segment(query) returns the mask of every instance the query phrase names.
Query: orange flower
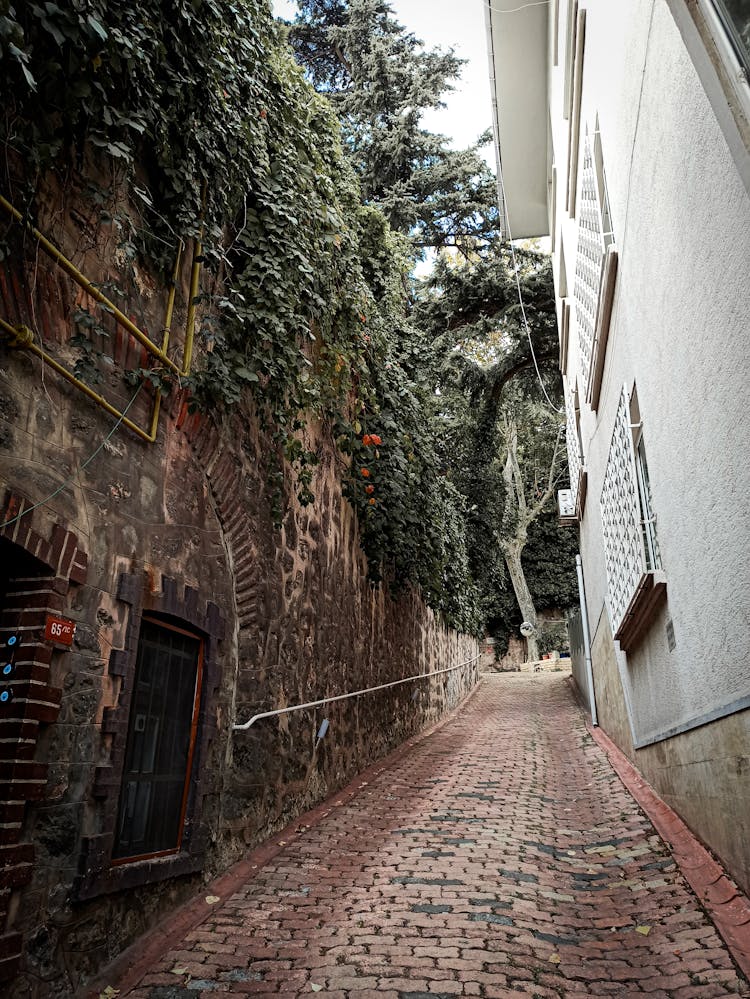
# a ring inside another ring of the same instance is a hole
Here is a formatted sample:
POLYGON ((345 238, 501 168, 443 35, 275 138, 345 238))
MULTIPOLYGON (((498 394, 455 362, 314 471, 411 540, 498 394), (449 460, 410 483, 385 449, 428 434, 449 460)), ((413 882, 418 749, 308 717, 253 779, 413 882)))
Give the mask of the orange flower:
POLYGON ((377 501, 375 498, 370 498, 369 500, 369 504, 373 506, 376 505, 377 501))
POLYGON ((382 444, 382 440, 380 436, 378 435, 371 435, 370 439, 371 439, 372 444, 378 446, 382 444))
POLYGON ((365 478, 369 478, 371 473, 370 473, 369 469, 368 469, 364 467, 362 468, 361 469, 361 475, 365 478))
POLYGON ((362 442, 364 446, 368 446, 373 442, 373 438, 369 435, 365 434, 362 439, 362 442))
POLYGON ((365 492, 369 495, 370 495, 375 492, 375 487, 372 485, 367 485, 365 489, 365 492))

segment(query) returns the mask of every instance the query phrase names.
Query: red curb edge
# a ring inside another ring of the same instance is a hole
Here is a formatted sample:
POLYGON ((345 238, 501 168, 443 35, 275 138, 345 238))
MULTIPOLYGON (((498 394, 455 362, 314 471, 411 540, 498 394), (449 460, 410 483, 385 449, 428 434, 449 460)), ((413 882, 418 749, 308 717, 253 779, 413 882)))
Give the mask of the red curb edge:
POLYGON ((709 851, 696 837, 684 822, 661 798, 624 754, 599 727, 594 728, 586 717, 586 726, 591 736, 606 754, 613 769, 669 847, 676 863, 685 879, 712 920, 738 966, 746 977, 750 978, 750 902, 709 851))
POLYGON ((124 994, 136 987, 162 955, 213 914, 215 906, 205 902, 205 896, 214 895, 224 900, 258 875, 262 868, 309 828, 328 816, 335 808, 348 803, 384 770, 400 761, 407 753, 452 720, 476 694, 481 684, 481 672, 475 685, 458 705, 427 729, 414 736, 355 776, 349 783, 313 808, 299 816, 282 830, 257 847, 202 889, 200 893, 183 904, 171 915, 139 937, 95 978, 75 993, 78 999, 97 999, 103 990, 109 985, 124 994))

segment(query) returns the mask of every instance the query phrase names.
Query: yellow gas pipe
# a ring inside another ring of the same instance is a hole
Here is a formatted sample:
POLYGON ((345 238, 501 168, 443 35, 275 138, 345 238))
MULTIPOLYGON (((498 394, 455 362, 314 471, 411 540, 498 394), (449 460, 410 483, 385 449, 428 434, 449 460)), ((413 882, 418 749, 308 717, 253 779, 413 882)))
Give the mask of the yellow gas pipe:
MULTIPOLYGON (((39 242, 42 247, 75 282, 110 311, 114 317, 147 351, 181 378, 190 374, 194 337, 195 313, 195 300, 198 294, 202 252, 201 237, 195 240, 191 273, 190 290, 182 368, 167 356, 181 255, 181 244, 178 250, 167 302, 161 349, 156 345, 63 255, 61 251, 19 213, 1 194, 0 206, 24 226, 39 242)), ((32 330, 23 325, 15 327, 0 317, 0 327, 9 337, 11 347, 28 349, 107 412, 116 417, 143 440, 152 444, 156 439, 162 391, 156 391, 149 431, 145 431, 36 344, 32 330)))

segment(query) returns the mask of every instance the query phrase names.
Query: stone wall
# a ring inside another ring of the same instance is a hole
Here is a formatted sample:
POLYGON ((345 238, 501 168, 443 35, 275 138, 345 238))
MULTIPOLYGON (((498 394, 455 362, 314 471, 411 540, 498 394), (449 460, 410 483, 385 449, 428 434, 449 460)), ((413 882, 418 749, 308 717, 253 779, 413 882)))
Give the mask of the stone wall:
MULTIPOLYGON (((14 998, 70 995, 164 913, 254 844, 345 783, 357 772, 460 702, 476 681, 475 663, 442 675, 258 723, 247 732, 233 732, 232 725, 262 711, 376 685, 470 660, 478 652, 475 641, 448 631, 412 591, 395 598, 369 584, 354 514, 340 493, 343 467, 324 426, 308 428, 306 446, 319 454, 314 504, 302 509, 286 482, 287 508, 280 531, 272 523, 265 471, 265 446, 249 400, 228 417, 190 414, 184 394, 176 393, 163 404, 156 443, 150 445, 122 427, 109 437, 116 420, 24 349, 10 349, 0 341, 0 526, 0 630, 0 640, 23 630, 10 703, 0 705, 0 743, 9 778, 2 786, 4 880, 0 886, 0 985, 14 998), (186 629, 200 638, 203 657, 200 710, 180 851, 124 863, 111 863, 140 628, 144 614, 186 629), (71 648, 43 639, 49 611, 77 623, 71 648), (315 738, 324 717, 330 724, 324 739, 315 738)), ((32 252, 24 265, 0 271, 0 317, 29 325, 44 348, 69 369, 77 357, 69 338, 75 308, 97 308, 49 260, 32 252)), ((61 213, 57 212, 56 236, 79 268, 98 283, 114 279, 125 291, 125 312, 154 335, 162 328, 166 291, 136 267, 120 267, 115 239, 89 222, 80 207, 61 213)), ((97 313, 104 333, 95 333, 101 382, 94 388, 117 407, 126 405, 134 390, 122 381, 122 369, 145 365, 143 350, 106 314, 97 313)), ((148 422, 154 395, 144 388, 127 414, 144 427, 148 422)), ((188 262, 181 276, 173 339, 180 352, 188 262)))

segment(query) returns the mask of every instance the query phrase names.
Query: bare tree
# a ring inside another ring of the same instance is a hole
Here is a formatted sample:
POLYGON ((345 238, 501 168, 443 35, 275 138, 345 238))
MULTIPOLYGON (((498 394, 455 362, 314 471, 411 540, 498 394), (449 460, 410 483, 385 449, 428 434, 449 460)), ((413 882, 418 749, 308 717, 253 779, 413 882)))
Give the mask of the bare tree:
POLYGON ((536 609, 523 569, 522 554, 528 539, 529 527, 551 506, 565 469, 564 426, 557 417, 537 403, 517 401, 501 410, 501 425, 503 430, 505 458, 503 476, 506 492, 500 544, 519 608, 525 620, 536 629, 528 639, 528 658, 533 661, 539 658, 536 609))

